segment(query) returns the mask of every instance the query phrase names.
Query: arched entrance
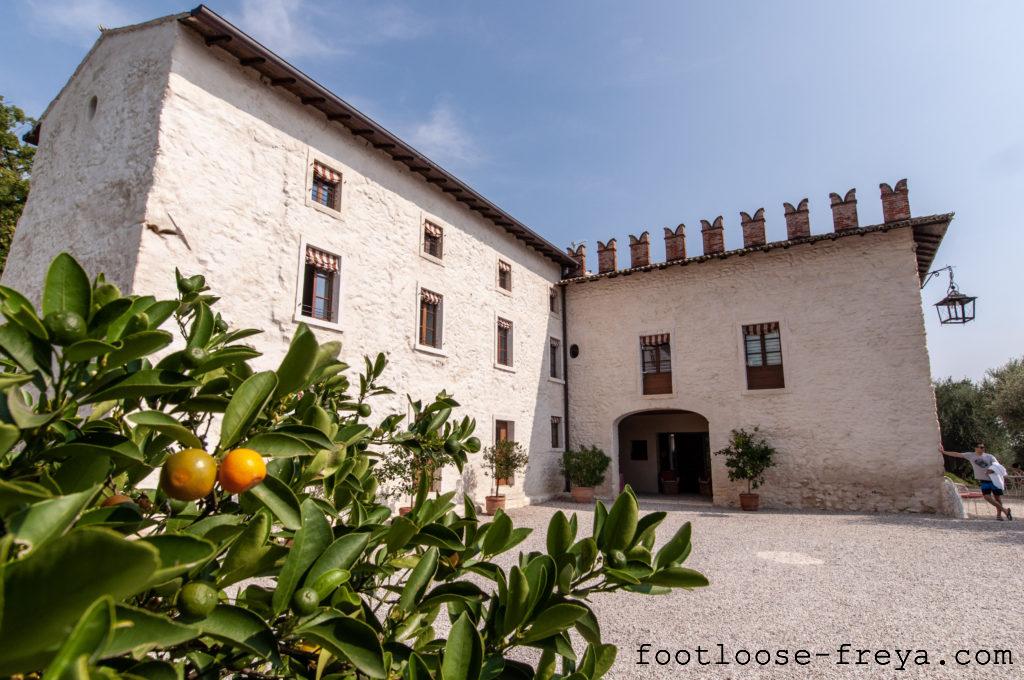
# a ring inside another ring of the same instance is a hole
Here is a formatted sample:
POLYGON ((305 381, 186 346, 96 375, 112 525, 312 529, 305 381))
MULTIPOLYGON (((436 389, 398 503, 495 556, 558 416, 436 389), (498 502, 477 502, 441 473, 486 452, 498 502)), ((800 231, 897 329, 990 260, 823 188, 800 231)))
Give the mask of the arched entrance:
POLYGON ((707 419, 696 412, 678 410, 651 410, 632 414, 622 418, 617 425, 619 446, 618 467, 620 478, 638 493, 674 495, 683 494, 701 495, 710 499, 712 494, 710 452, 707 419))

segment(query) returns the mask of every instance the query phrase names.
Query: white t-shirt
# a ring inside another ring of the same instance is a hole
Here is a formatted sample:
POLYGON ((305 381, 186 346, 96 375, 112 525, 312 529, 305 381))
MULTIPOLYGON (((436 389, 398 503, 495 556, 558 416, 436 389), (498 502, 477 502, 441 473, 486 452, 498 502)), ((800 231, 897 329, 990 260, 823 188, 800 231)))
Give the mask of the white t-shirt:
POLYGON ((980 455, 973 452, 965 452, 960 455, 972 464, 973 471, 975 478, 979 481, 990 481, 990 476, 989 469, 997 460, 993 455, 986 453, 980 455))

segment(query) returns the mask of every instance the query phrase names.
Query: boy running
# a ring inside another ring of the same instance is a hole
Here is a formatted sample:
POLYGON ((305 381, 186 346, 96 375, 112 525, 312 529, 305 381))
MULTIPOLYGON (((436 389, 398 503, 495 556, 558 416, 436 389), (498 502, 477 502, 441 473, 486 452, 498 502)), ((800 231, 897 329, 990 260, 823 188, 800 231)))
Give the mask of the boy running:
POLYGON ((946 455, 963 458, 971 463, 976 480, 980 483, 980 489, 986 501, 997 508, 997 519, 1002 521, 1004 512, 1008 521, 1013 519, 1011 511, 1008 507, 1004 507, 1001 502, 1001 497, 1004 493, 1003 489, 995 484, 992 478, 992 466, 1000 466, 998 461, 993 455, 986 452, 986 446, 982 443, 977 443, 974 452, 960 452, 946 451, 940 443, 939 448, 940 452, 946 455))

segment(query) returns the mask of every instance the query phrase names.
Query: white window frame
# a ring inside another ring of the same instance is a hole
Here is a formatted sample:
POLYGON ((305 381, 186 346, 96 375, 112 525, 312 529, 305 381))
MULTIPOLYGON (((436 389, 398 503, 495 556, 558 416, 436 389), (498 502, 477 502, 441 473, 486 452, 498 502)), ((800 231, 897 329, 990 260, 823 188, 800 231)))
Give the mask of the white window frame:
POLYGON ((550 336, 547 348, 548 362, 548 381, 560 384, 565 384, 565 375, 564 348, 561 338, 554 336, 550 336), (551 376, 550 354, 551 344, 552 340, 559 343, 556 362, 558 376, 551 376))
POLYGON ((342 219, 342 212, 345 204, 344 195, 344 187, 346 183, 346 171, 341 168, 345 167, 341 163, 310 148, 307 155, 304 199, 305 205, 335 219, 342 219), (337 208, 330 208, 312 200, 311 196, 315 162, 319 163, 338 173, 341 178, 338 185, 337 194, 337 208))
POLYGON ((413 349, 422 353, 444 358, 448 356, 446 348, 445 310, 447 295, 439 286, 433 286, 429 284, 422 284, 418 282, 415 289, 414 323, 413 349), (441 303, 439 313, 439 321, 441 341, 440 347, 420 344, 420 323, 421 297, 423 289, 441 296, 441 303))
POLYGON ((507 372, 514 373, 517 359, 516 342, 516 333, 517 321, 511 315, 495 312, 493 316, 492 327, 492 336, 493 340, 492 355, 492 359, 494 368, 507 372), (498 360, 497 350, 498 350, 498 319, 504 319, 512 323, 512 330, 510 346, 511 358, 511 365, 501 364, 498 360))
POLYGON ((448 253, 448 237, 451 231, 449 225, 435 216, 425 212, 421 212, 417 242, 419 255, 424 259, 434 264, 441 266, 445 266, 445 257, 448 253), (425 231, 427 222, 430 222, 442 229, 442 257, 438 258, 430 254, 425 251, 425 231))
POLYGON ((320 242, 309 241, 305 237, 301 237, 299 242, 295 293, 295 301, 293 321, 305 323, 310 326, 343 332, 342 321, 344 317, 342 306, 344 290, 343 278, 344 268, 344 261, 339 248, 320 242), (302 314, 302 305, 305 281, 306 254, 308 247, 325 252, 337 258, 339 270, 335 277, 334 292, 336 321, 327 321, 302 314))

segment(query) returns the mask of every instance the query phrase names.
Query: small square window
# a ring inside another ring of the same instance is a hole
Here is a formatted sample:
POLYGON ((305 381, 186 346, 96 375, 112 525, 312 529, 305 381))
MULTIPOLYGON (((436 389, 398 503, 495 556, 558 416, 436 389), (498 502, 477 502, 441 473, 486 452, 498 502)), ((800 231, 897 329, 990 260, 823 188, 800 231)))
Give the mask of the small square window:
POLYGON ((421 289, 419 321, 419 344, 438 349, 442 348, 442 316, 443 296, 425 289, 421 289))
POLYGON ((511 321, 501 318, 497 319, 497 355, 496 360, 499 365, 511 367, 513 360, 513 325, 511 321))
POLYGON ((423 245, 423 252, 432 257, 439 259, 443 259, 443 228, 429 221, 424 222, 423 245))
POLYGON ((555 338, 549 338, 549 374, 551 378, 562 379, 561 360, 561 341, 555 338))
POLYGON ((339 258, 335 255, 307 245, 305 256, 301 315, 310 318, 334 323, 338 322, 338 288, 339 258))
POLYGON ((311 188, 311 200, 315 203, 322 205, 333 210, 339 210, 339 200, 341 176, 338 172, 317 161, 313 164, 313 178, 311 188))
POLYGON ((498 265, 498 286, 505 291, 512 291, 512 271, 511 264, 502 260, 499 260, 498 265))
POLYGON ((561 417, 555 416, 551 416, 551 444, 552 448, 557 449, 562 447, 562 432, 561 434, 562 421, 561 417))

